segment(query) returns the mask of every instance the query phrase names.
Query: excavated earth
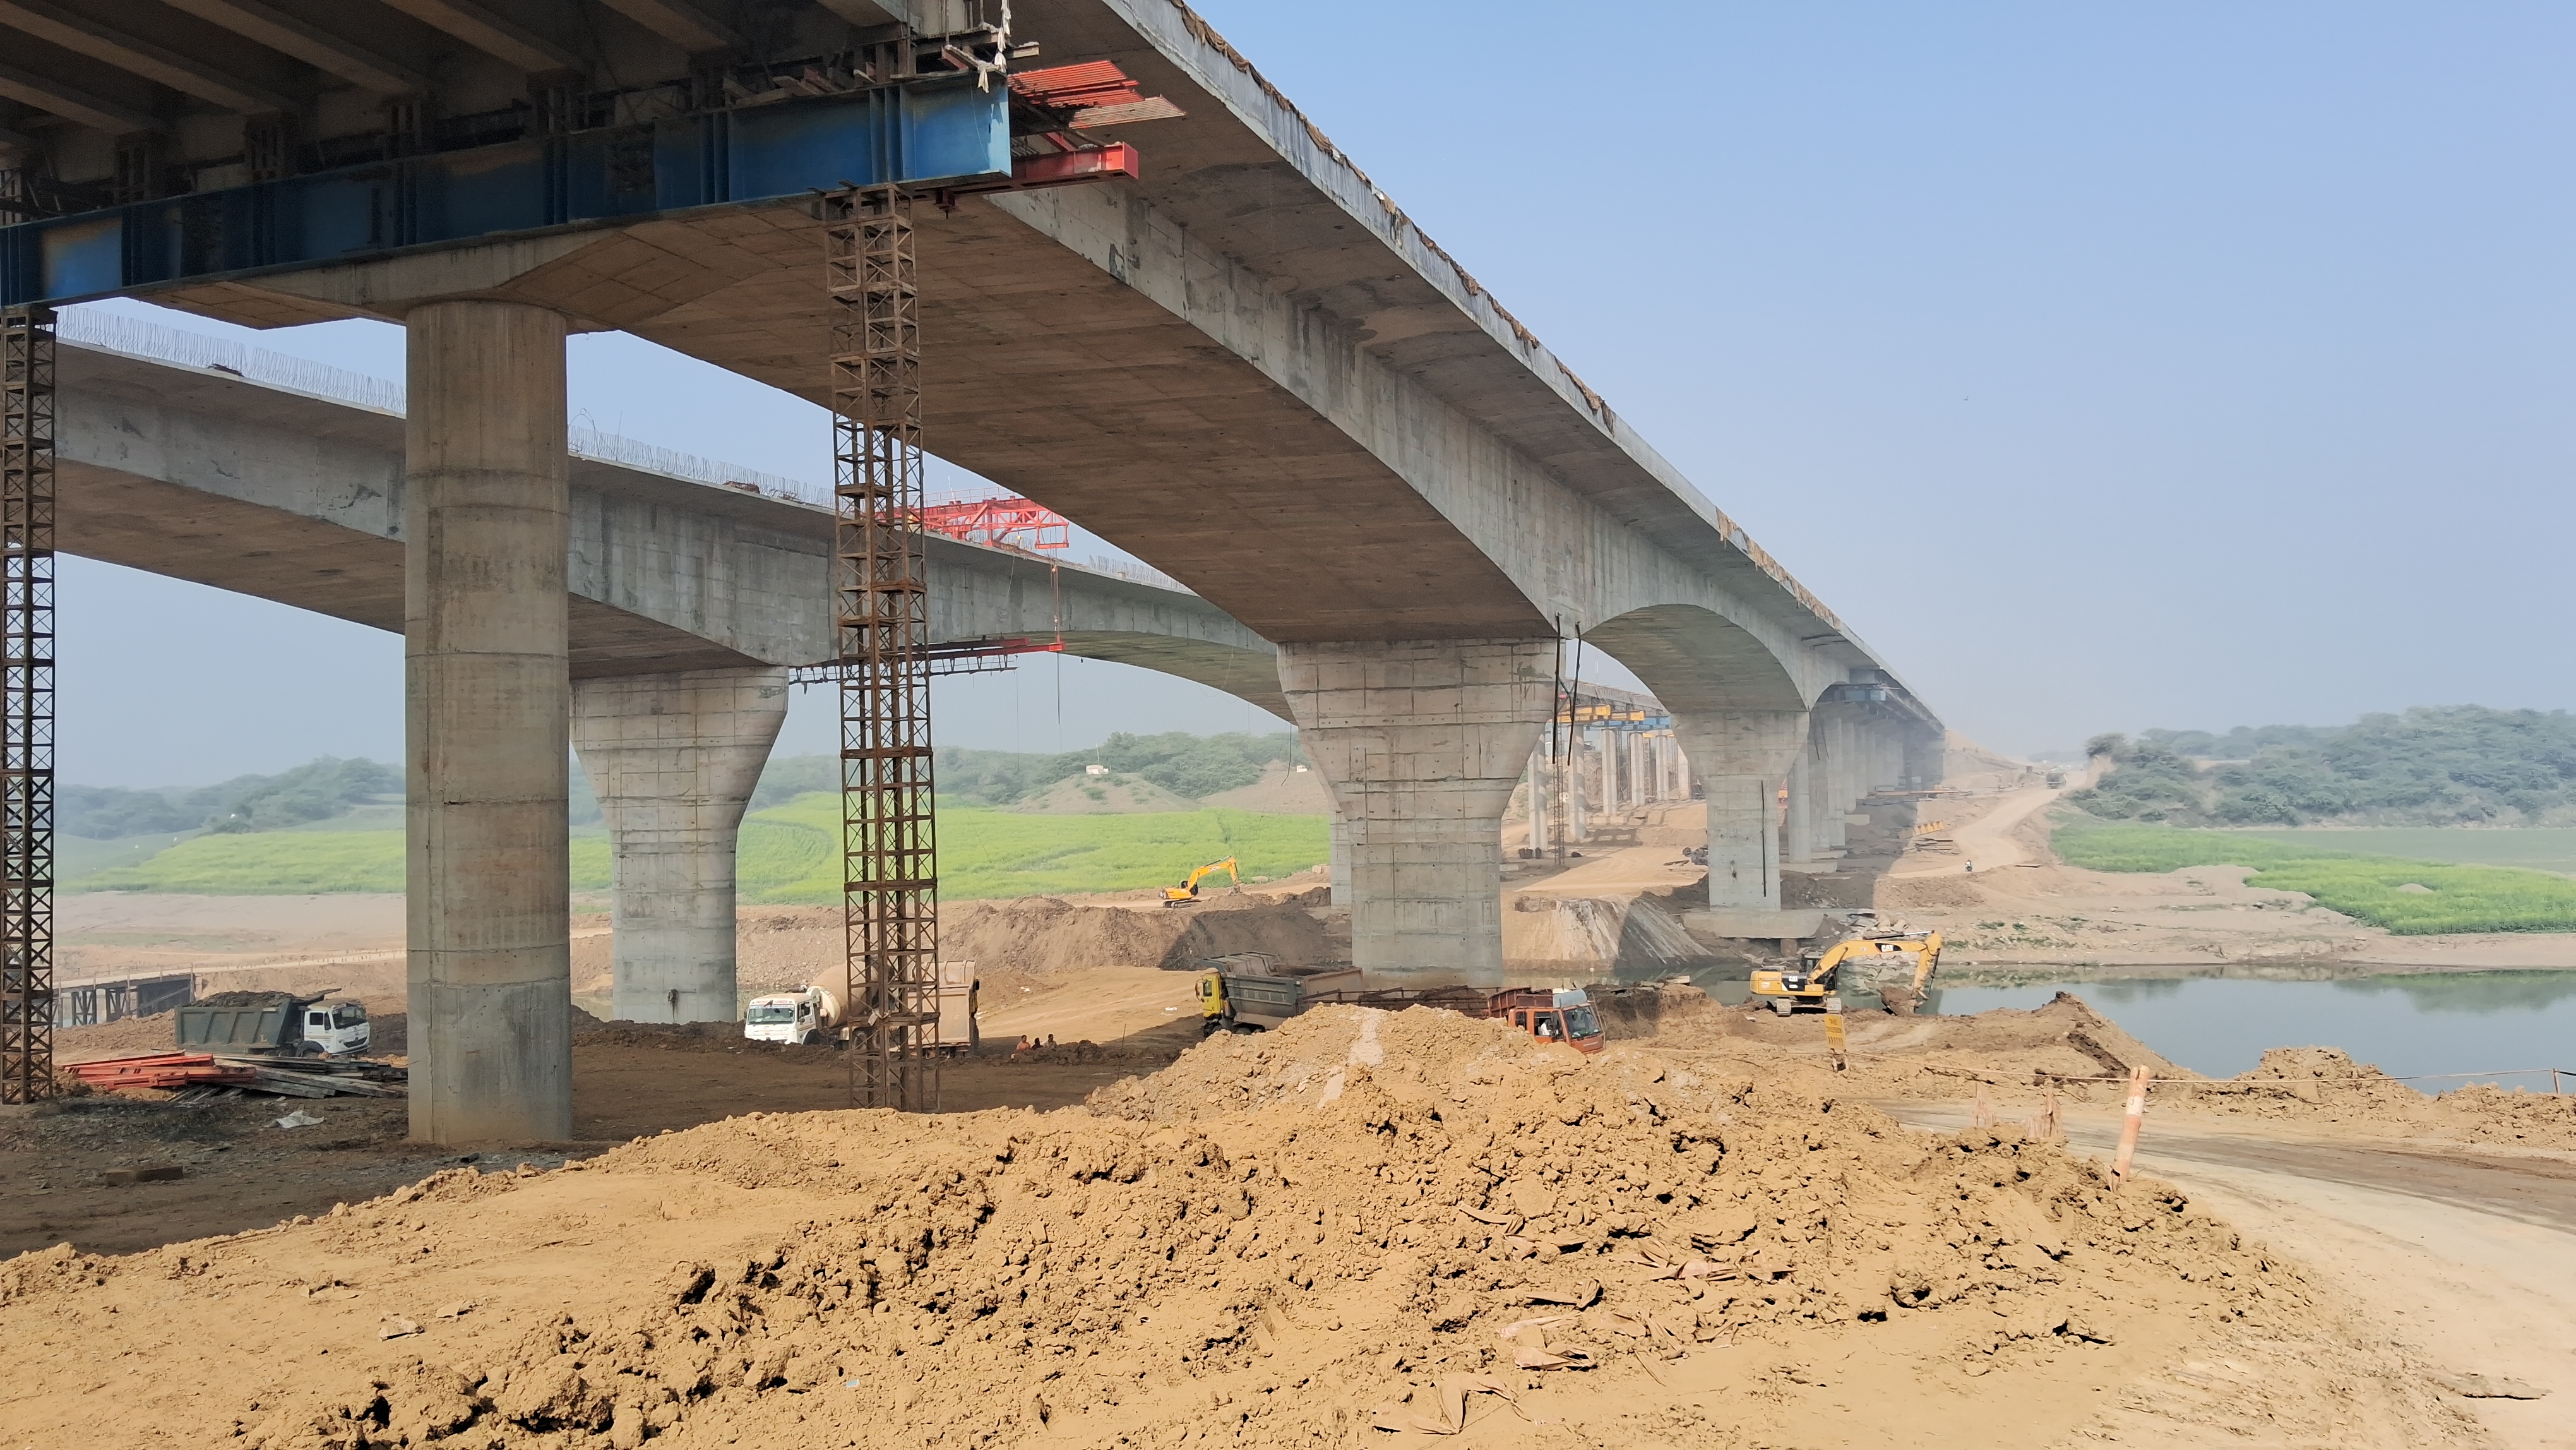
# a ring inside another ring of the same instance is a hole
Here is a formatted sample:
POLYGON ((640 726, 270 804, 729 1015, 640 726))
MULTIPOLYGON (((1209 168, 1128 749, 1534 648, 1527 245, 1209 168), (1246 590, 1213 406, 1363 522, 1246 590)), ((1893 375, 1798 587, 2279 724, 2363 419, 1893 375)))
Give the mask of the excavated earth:
POLYGON ((2483 1444, 2477 1423, 2429 1388, 2428 1370, 2301 1271, 2171 1188, 2143 1178, 2115 1188, 2091 1162, 2007 1128, 1929 1137, 1902 1129, 1828 1072, 1785 1057, 1756 1075, 1697 1051, 1622 1043, 1592 1060, 1455 1014, 1326 1008, 1261 1037, 1217 1037, 1074 1108, 914 1117, 856 1111, 756 1114, 646 1138, 553 1170, 462 1167, 310 1219, 118 1257, 45 1250, 0 1265, 0 1419, 17 1443, 92 1446, 388 1447, 1201 1445, 1802 1446, 2298 1445, 2415 1447, 2483 1444))

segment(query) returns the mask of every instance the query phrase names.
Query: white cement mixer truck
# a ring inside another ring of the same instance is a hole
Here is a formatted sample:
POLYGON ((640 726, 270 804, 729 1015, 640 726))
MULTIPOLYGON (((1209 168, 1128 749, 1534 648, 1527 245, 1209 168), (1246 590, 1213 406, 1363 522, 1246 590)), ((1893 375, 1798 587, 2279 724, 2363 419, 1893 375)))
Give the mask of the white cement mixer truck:
POLYGON ((753 998, 746 1008, 744 1029, 747 1040, 809 1046, 830 1041, 841 1025, 843 1008, 839 997, 823 987, 810 984, 794 992, 764 994, 753 998))

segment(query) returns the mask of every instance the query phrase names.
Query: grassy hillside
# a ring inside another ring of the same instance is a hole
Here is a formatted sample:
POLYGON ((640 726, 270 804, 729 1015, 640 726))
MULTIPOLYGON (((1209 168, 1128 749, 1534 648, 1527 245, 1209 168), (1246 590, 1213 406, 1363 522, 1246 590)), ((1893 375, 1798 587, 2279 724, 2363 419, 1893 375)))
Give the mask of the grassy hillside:
POLYGON ((2399 934, 2529 931, 2576 931, 2576 880, 2535 871, 2488 865, 2465 865, 2350 852, 2231 831, 2182 829, 2169 826, 2070 820, 2059 823, 2052 844, 2068 863, 2090 869, 2120 872, 2164 872, 2192 866, 2233 865, 2257 868, 2250 884, 2308 894, 2327 907, 2399 934))

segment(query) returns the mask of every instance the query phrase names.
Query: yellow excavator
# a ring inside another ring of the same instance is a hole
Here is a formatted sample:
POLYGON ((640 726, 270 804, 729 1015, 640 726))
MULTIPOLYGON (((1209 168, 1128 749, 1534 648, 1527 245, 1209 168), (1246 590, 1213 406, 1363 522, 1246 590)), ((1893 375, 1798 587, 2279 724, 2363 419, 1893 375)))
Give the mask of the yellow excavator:
POLYGON ((1164 888, 1163 905, 1167 908, 1184 907, 1193 904, 1199 896, 1203 879, 1221 871, 1228 875, 1235 889, 1239 891, 1240 883, 1236 858, 1228 858, 1196 868, 1179 887, 1164 888))
POLYGON ((1909 1014, 1936 972, 1944 940, 1937 931, 1865 929, 1828 947, 1807 949, 1796 964, 1755 970, 1751 979, 1751 995, 1784 1016, 1802 1009, 1824 1011, 1828 997, 1836 994, 1847 967, 1851 969, 1854 989, 1882 990, 1893 1009, 1909 1014))

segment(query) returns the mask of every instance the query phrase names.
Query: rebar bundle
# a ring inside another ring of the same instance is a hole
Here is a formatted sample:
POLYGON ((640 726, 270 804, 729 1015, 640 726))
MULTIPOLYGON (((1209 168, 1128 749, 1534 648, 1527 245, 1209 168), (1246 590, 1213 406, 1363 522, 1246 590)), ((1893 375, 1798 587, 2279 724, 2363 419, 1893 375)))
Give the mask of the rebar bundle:
POLYGON ((53 616, 55 335, 51 310, 33 307, 0 314, 0 1103, 26 1103, 56 1095, 53 1072, 54 700, 53 616))
POLYGON ((840 684, 847 1001, 851 1094, 860 1106, 935 1111, 938 1094, 937 894, 930 711, 919 333, 909 202, 897 187, 876 185, 827 195, 822 204, 833 323, 831 387, 836 436, 836 596, 840 684))

